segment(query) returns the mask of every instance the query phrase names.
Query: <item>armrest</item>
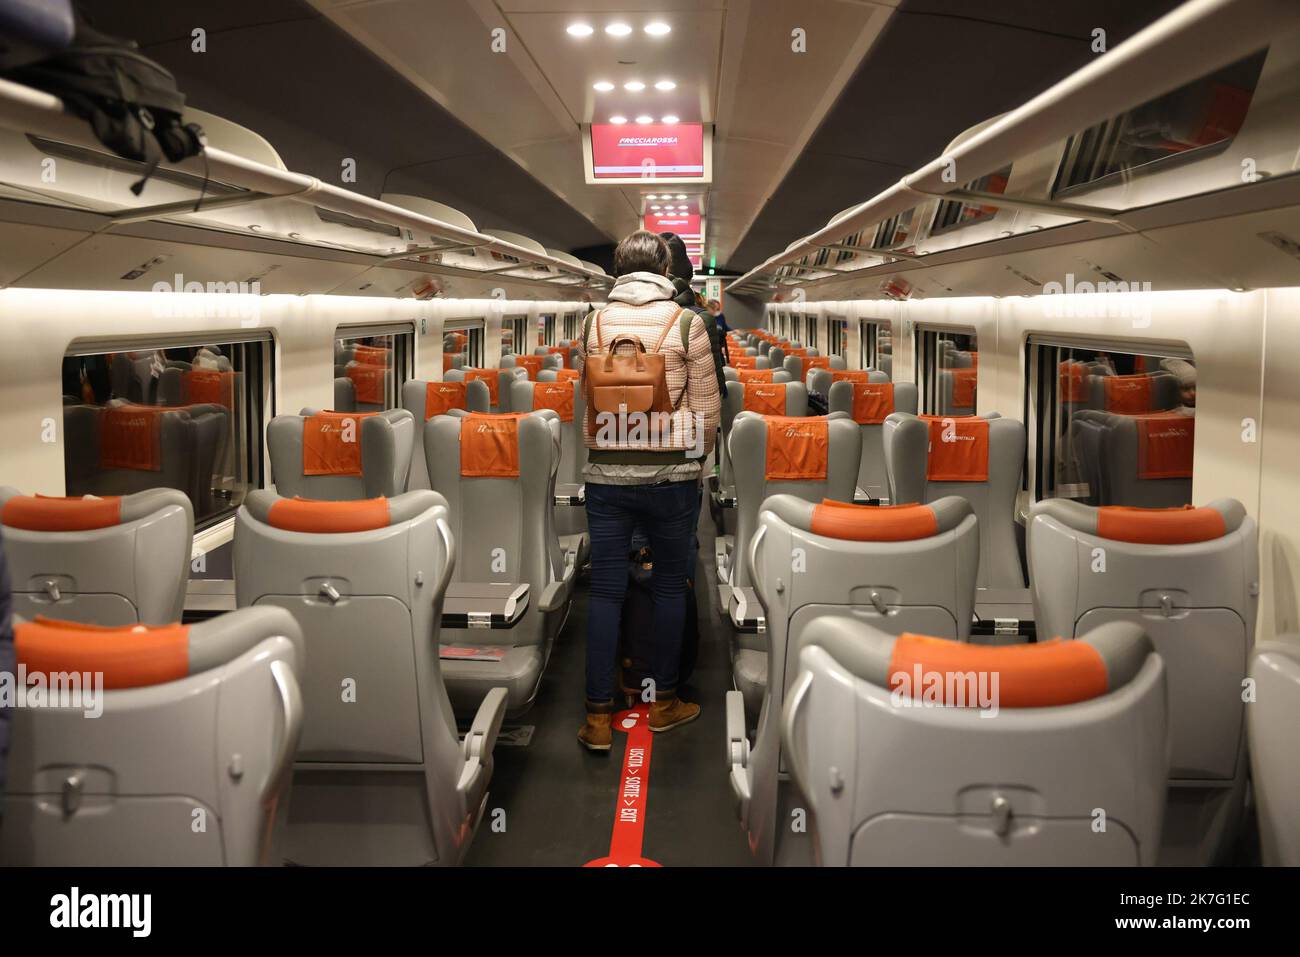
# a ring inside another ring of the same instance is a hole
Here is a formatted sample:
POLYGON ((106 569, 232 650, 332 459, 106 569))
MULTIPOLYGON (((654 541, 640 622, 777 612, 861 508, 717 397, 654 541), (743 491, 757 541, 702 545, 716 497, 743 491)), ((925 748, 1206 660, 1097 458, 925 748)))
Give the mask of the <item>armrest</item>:
POLYGON ((746 731, 743 693, 733 690, 726 693, 726 725, 729 778, 733 795, 737 803, 737 812, 742 824, 746 826, 751 795, 751 787, 748 769, 750 746, 746 731))
POLYGON ((463 814, 472 813, 470 803, 481 789, 481 781, 487 770, 505 714, 507 699, 506 689, 498 687, 490 690, 479 707, 472 724, 462 744, 462 754, 464 761, 456 787, 457 793, 461 801, 463 814))
POLYGON ((544 588, 539 600, 539 608, 543 613, 559 610, 562 606, 566 596, 566 581, 552 581, 544 588))
POLYGON ((585 485, 572 483, 556 483, 554 497, 554 504, 558 506, 585 506, 585 485))
POLYGON ((761 634, 766 632, 765 611, 753 588, 731 586, 728 604, 728 611, 733 624, 738 631, 761 634))

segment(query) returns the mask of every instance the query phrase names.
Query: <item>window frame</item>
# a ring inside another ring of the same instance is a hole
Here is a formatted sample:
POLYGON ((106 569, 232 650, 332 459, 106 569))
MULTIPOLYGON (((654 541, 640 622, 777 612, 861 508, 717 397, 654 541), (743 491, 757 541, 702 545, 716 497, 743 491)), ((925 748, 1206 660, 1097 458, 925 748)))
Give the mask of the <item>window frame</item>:
MULTIPOLYGON (((914 380, 918 389, 918 414, 925 415, 941 414, 938 405, 938 388, 940 368, 938 364, 939 349, 938 344, 944 335, 969 337, 978 350, 978 331, 974 326, 916 323, 913 328, 913 350, 914 380)), ((977 372, 976 401, 978 409, 978 376, 977 372)))
POLYGON ((392 367, 393 405, 386 408, 401 408, 401 391, 404 383, 415 377, 416 363, 416 353, 418 338, 415 324, 410 322, 390 322, 381 324, 339 323, 334 330, 334 343, 383 336, 393 336, 393 362, 392 367))

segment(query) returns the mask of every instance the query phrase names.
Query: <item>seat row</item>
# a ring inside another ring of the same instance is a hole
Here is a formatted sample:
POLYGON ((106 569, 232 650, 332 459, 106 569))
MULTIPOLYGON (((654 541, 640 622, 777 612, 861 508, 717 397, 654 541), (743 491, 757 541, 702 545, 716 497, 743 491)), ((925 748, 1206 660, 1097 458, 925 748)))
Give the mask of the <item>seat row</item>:
MULTIPOLYGON (((410 395, 422 389, 428 419, 419 432, 426 472, 438 490, 403 491, 415 437, 414 416, 406 409, 367 414, 305 411, 273 420, 267 435, 278 492, 251 492, 235 520, 234 563, 238 612, 223 617, 261 640, 275 630, 293 646, 273 683, 280 691, 251 711, 265 741, 296 756, 293 810, 276 833, 284 842, 271 856, 303 863, 454 862, 462 857, 485 800, 492 742, 504 716, 529 707, 570 604, 581 541, 564 550, 553 519, 566 416, 550 408, 503 415, 440 407, 444 383, 407 383, 410 395), (475 729, 464 743, 456 741, 456 714, 475 729), (284 739, 299 723, 303 727, 296 747, 284 739)), ((121 497, 45 499, 0 492, 0 507, 19 616, 78 621, 88 628, 119 628, 111 637, 128 659, 153 631, 137 622, 180 628, 193 532, 193 510, 186 495, 161 489, 121 497)), ((39 839, 4 850, 6 860, 83 861, 96 857, 81 838, 101 833, 89 818, 58 812, 49 792, 97 793, 96 804, 164 784, 181 794, 196 784, 159 774, 126 784, 135 772, 146 775, 137 733, 121 735, 116 750, 103 739, 56 735, 57 747, 46 748, 44 713, 20 722, 15 744, 23 753, 10 795, 39 839), (120 776, 59 779, 49 769, 120 766, 120 776)), ((188 673, 141 674, 116 687, 133 693, 109 700, 113 715, 144 709, 131 720, 183 726, 188 673)), ((222 846, 156 845, 140 861, 250 863, 246 845, 238 853, 224 836, 222 846)), ((221 732, 207 735, 186 772, 219 773, 232 758, 221 732)), ((261 780, 238 795, 265 809, 276 802, 271 782, 261 780)), ((547 387, 575 395, 571 382, 511 383, 519 396, 547 387)), ((205 660, 204 675, 220 685, 230 662, 205 660)), ((135 803, 101 824, 132 826, 135 803)), ((249 721, 233 711, 208 716, 216 723, 249 721)), ((190 794, 195 811, 210 808, 206 796, 190 794)), ((69 662, 86 649, 84 641, 68 644, 69 662)), ((106 861, 122 846, 100 842, 106 861)))

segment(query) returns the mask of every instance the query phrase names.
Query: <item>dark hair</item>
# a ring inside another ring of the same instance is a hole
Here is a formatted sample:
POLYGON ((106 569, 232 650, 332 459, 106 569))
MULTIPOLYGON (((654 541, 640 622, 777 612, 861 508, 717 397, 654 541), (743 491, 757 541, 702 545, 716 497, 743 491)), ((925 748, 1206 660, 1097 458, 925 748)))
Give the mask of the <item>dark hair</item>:
POLYGON ((634 272, 649 272, 667 277, 671 259, 668 247, 657 234, 643 230, 638 230, 625 237, 617 246, 614 252, 614 265, 615 277, 634 272))
POLYGON ((668 247, 671 259, 669 275, 689 283, 693 277, 693 268, 688 255, 684 241, 676 233, 670 232, 659 233, 660 238, 664 240, 668 247))

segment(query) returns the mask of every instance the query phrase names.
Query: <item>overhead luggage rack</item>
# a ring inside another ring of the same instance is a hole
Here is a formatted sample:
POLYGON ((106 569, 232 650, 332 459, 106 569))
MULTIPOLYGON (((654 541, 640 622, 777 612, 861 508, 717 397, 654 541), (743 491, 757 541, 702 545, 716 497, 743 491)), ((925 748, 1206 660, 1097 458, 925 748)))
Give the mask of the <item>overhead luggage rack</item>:
POLYGON ((148 201, 118 188, 142 173, 145 167, 107 152, 84 121, 65 111, 57 96, 0 79, 0 139, 7 162, 0 168, 0 197, 97 214, 97 233, 128 222, 163 221, 375 256, 381 263, 407 260, 471 274, 487 274, 577 289, 603 289, 614 282, 604 271, 511 233, 508 238, 479 231, 466 219, 458 225, 213 146, 202 155, 177 164, 162 163, 149 181, 148 201), (89 181, 81 192, 57 191, 42 183, 40 158, 58 153, 66 163, 85 164, 100 173, 107 168, 114 175, 109 196, 99 176, 92 194, 89 181), (32 164, 16 162, 25 150, 38 160, 32 164))
MULTIPOLYGON (((729 285, 728 292, 765 297, 792 288, 913 269, 961 251, 962 243, 928 250, 900 250, 875 242, 879 227, 937 200, 984 205, 1039 214, 1047 219, 1010 239, 1039 236, 1038 227, 1086 224, 1099 232, 1092 238, 1130 233, 1139 229, 1143 204, 1118 209, 1038 196, 1007 195, 971 187, 1035 151, 1051 147, 1088 128, 1256 52, 1300 28, 1300 7, 1285 0, 1192 0, 1019 107, 969 132, 929 163, 872 198, 835 216, 820 230, 794 242, 729 285)), ((999 241, 1010 234, 983 235, 969 242, 999 241)), ((1045 235, 1029 242, 1050 242, 1045 235)))

